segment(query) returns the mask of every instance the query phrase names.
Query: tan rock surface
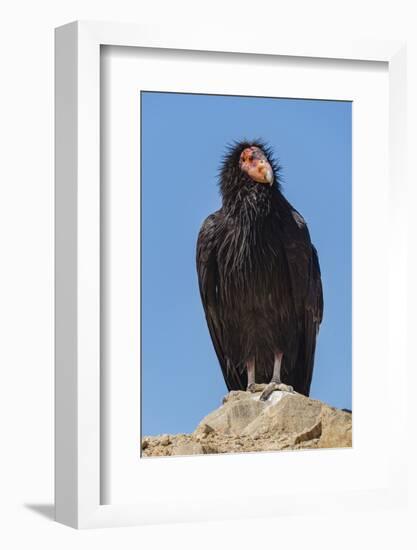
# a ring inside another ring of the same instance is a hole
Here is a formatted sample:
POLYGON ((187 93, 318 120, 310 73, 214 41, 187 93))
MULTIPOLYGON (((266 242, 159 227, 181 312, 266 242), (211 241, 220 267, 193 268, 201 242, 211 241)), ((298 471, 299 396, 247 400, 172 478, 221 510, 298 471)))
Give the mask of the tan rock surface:
POLYGON ((318 448, 352 447, 352 413, 333 408, 319 401, 310 399, 300 394, 275 391, 266 403, 259 400, 260 394, 239 391, 230 393, 225 399, 224 404, 204 418, 193 433, 155 436, 145 436, 142 440, 142 456, 181 456, 201 454, 208 454, 318 448))

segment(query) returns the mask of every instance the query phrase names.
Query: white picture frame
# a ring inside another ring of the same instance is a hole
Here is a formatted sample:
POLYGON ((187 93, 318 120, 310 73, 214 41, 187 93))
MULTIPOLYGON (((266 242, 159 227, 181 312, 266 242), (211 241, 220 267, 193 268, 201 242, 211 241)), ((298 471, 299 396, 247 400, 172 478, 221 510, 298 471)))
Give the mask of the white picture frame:
MULTIPOLYGON (((402 42, 372 41, 354 42, 298 41, 291 43, 267 36, 244 36, 238 32, 216 32, 215 38, 209 29, 194 29, 186 34, 168 28, 106 23, 75 22, 56 29, 56 520, 76 528, 126 525, 152 522, 277 514, 290 511, 305 512, 312 508, 326 509, 329 494, 304 493, 295 487, 293 494, 287 494, 284 502, 278 502, 272 496, 252 514, 239 496, 209 500, 190 514, 190 503, 181 505, 175 495, 166 495, 163 506, 148 494, 149 506, 133 503, 102 504, 102 418, 106 413, 101 403, 100 352, 101 317, 100 256, 100 49, 102 45, 279 56, 384 62, 388 64, 389 80, 389 176, 390 194, 397 202, 391 230, 397 242, 406 243, 406 222, 399 199, 405 187, 403 170, 405 145, 405 46, 402 42)), ((367 488, 351 493, 345 489, 331 495, 331 506, 350 507, 384 505, 394 505, 404 499, 406 482, 404 471, 404 435, 400 428, 397 435, 398 444, 388 458, 387 478, 381 489, 367 488)), ((405 322, 405 266, 404 248, 399 248, 392 277, 404 290, 395 302, 389 302, 389 314, 405 322)), ((397 393, 405 392, 406 376, 405 341, 398 343, 396 374, 397 393)), ((404 425, 405 409, 398 406, 394 419, 397 426, 404 425)))

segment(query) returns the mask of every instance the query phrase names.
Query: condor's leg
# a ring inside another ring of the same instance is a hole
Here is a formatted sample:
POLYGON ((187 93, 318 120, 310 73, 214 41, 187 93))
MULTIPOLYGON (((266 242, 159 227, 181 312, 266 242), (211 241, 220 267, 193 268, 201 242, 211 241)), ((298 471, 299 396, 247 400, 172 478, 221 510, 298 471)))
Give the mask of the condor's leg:
POLYGON ((283 354, 282 352, 276 352, 274 355, 274 364, 273 375, 271 381, 265 388, 260 396, 260 400, 266 401, 274 391, 278 390, 290 392, 294 391, 292 386, 285 384, 281 382, 281 366, 282 362, 283 354))
POLYGON ((259 392, 265 389, 266 388, 266 384, 256 384, 255 381, 255 359, 249 359, 246 364, 248 383, 247 387, 247 391, 252 392, 252 393, 259 392))
MULTIPOLYGON (((262 392, 267 386, 267 384, 255 384, 255 359, 251 359, 246 362, 247 376, 248 381, 246 391, 253 393, 258 392, 262 392)), ((232 396, 238 392, 232 390, 223 399, 223 404, 227 402, 231 396, 232 396)))

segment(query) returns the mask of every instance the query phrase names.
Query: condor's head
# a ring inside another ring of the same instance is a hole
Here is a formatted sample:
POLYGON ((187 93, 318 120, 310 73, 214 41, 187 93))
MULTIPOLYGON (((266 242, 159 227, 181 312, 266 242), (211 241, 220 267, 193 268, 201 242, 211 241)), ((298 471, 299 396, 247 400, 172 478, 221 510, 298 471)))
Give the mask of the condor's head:
POLYGON ((272 157, 271 151, 267 145, 261 142, 249 142, 245 141, 236 143, 229 147, 224 158, 220 173, 220 188, 224 202, 228 203, 242 200, 246 197, 252 197, 252 199, 258 196, 264 198, 270 195, 279 188, 278 175, 279 167, 272 157))

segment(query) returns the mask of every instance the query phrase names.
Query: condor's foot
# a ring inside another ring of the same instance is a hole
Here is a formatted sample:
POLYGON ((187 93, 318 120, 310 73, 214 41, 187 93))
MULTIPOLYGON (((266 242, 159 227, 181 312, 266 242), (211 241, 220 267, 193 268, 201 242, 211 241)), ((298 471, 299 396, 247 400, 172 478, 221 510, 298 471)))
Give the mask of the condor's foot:
POLYGON ((247 386, 247 390, 246 391, 253 393, 261 392, 265 390, 267 386, 268 385, 264 383, 260 384, 252 383, 247 386))
POLYGON ((292 386, 283 383, 279 383, 272 381, 265 387, 260 397, 260 401, 265 401, 269 399, 270 395, 275 391, 285 391, 290 393, 294 393, 294 390, 292 386))

